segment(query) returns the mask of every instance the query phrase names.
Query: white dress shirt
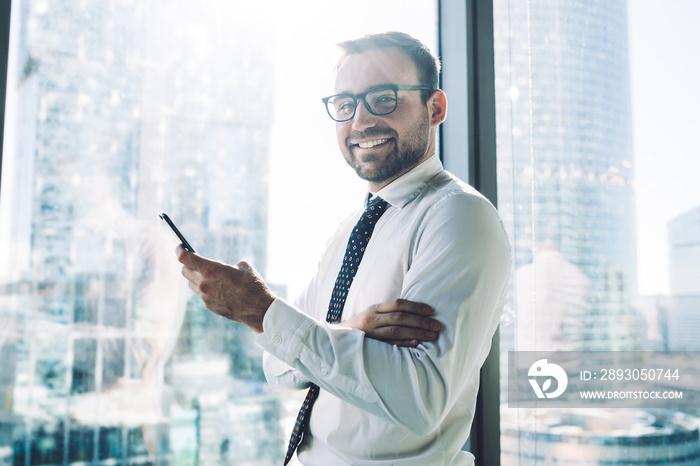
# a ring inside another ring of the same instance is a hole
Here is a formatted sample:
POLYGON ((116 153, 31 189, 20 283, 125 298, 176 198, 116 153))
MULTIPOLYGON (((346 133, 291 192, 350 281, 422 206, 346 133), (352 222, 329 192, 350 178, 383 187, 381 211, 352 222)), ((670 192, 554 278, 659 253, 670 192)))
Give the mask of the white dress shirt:
POLYGON ((436 341, 421 344, 416 348, 403 348, 365 337, 364 332, 325 322, 332 290, 343 260, 348 238, 364 208, 344 222, 329 242, 314 278, 294 305, 277 298, 266 313, 257 343, 265 350, 264 368, 269 384, 276 389, 303 389, 312 381, 321 388, 309 422, 311 438, 299 445, 298 456, 302 464, 318 466, 349 465, 473 465, 474 456, 461 450, 469 434, 475 408, 480 368, 486 357, 505 302, 505 290, 510 267, 510 247, 497 211, 481 194, 446 171, 435 155, 376 193, 390 204, 375 228, 346 299, 342 320, 348 319, 372 305, 399 298, 426 303, 435 309, 434 317, 443 324, 436 341))

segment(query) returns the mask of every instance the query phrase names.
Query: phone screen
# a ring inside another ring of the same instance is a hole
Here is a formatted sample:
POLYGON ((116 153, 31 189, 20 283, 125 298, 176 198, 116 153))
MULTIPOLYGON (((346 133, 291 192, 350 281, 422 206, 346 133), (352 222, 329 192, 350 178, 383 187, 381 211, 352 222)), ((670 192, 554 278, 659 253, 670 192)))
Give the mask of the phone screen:
POLYGON ((168 216, 165 212, 159 213, 160 218, 164 220, 169 226, 179 239, 184 247, 189 251, 194 253, 195 251, 168 216))

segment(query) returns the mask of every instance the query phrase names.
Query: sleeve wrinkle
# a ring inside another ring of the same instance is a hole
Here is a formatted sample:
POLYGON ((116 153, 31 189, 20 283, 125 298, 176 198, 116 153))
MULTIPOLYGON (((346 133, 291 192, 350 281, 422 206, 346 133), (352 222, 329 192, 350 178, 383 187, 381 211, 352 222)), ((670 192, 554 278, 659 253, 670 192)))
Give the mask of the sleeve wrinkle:
MULTIPOLYGON (((378 375, 370 366, 376 352, 374 348, 366 349, 364 357, 368 383, 377 395, 382 409, 393 423, 417 435, 426 435, 436 430, 449 411, 448 399, 449 385, 427 348, 393 348, 397 354, 395 363, 387 366, 378 375)), ((381 342, 372 341, 367 343, 371 346, 381 345, 392 346, 381 342)))

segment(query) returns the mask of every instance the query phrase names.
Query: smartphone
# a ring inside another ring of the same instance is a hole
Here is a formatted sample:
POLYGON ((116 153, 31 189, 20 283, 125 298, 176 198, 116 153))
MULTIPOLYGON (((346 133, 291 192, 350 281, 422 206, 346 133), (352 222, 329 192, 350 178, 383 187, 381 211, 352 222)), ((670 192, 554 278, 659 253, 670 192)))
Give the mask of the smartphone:
POLYGON ((189 251, 194 253, 195 251, 171 220, 166 213, 160 211, 159 217, 164 220, 180 240, 185 249, 189 251))

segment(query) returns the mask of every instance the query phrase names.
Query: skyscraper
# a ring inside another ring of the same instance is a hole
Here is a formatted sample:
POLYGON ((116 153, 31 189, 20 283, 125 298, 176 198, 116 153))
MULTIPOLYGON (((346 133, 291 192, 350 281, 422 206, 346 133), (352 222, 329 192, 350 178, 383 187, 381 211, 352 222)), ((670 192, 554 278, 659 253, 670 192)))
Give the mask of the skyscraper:
MULTIPOLYGON (((637 283, 634 169, 626 2, 579 2, 574 0, 533 2, 494 0, 494 9, 499 207, 513 241, 515 267, 512 325, 502 325, 501 351, 635 351, 641 349, 644 323, 634 307, 637 283)), ((657 461, 673 464, 696 464, 698 459, 696 419, 663 413, 584 409, 577 413, 546 409, 544 402, 542 408, 527 410, 501 410, 503 464, 549 464, 560 461, 575 464, 642 464, 657 461)))
POLYGON ((14 464, 60 464, 101 461, 160 462, 194 457, 200 464, 221 459, 275 461, 283 454, 261 443, 259 448, 237 448, 241 437, 218 412, 246 412, 248 435, 263 435, 282 446, 278 401, 265 390, 258 351, 250 344, 251 334, 233 323, 213 315, 173 284, 182 284, 171 234, 157 217, 157 209, 165 209, 200 253, 231 263, 245 257, 266 268, 268 140, 272 119, 272 64, 265 26, 249 24, 239 2, 193 2, 43 1, 21 2, 13 17, 15 70, 15 114, 23 122, 6 138, 13 139, 14 153, 3 155, 3 163, 12 168, 15 184, 3 184, 2 201, 11 204, 12 224, 2 228, 13 247, 1 273, 0 393, 5 394, 0 410, 0 462, 10 458, 14 464), (199 366, 203 380, 221 381, 216 392, 189 393, 191 386, 173 384, 184 367, 200 358, 219 363, 199 366), (213 440, 192 452, 173 450, 170 440, 174 424, 179 437, 214 430, 213 440), (218 403, 212 416, 211 399, 218 403), (185 17, 189 27, 179 27, 185 17))
POLYGON ((519 306, 516 328, 520 340, 538 334, 538 349, 601 350, 632 350, 640 348, 639 329, 631 304, 636 293, 635 200, 627 34, 627 12, 625 2, 594 2, 584 4, 576 1, 512 2, 494 1, 497 110, 497 139, 499 155, 499 207, 512 233, 517 284, 532 283, 530 289, 518 288, 518 303, 529 302, 529 306, 519 306), (557 347, 551 336, 557 336, 563 346, 557 347), (544 260, 553 254, 557 260, 544 260))
POLYGON ((671 304, 667 316, 667 343, 669 350, 680 351, 700 351, 700 345, 700 292, 700 205, 676 217, 668 223, 670 288, 671 304))

